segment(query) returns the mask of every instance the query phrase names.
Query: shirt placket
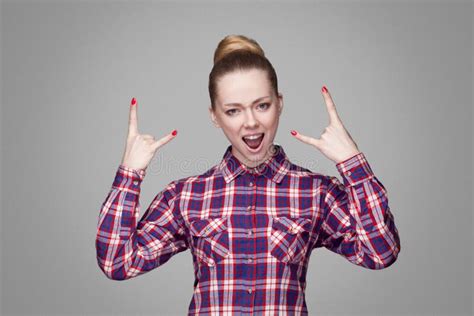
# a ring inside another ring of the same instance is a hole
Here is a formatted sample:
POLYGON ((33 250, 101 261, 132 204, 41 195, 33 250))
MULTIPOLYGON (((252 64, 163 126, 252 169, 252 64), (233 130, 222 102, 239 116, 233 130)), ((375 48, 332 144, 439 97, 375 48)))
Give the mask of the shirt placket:
POLYGON ((255 281, 256 271, 256 265, 255 263, 257 254, 256 253, 256 236, 257 222, 255 208, 256 210, 256 193, 258 178, 256 174, 249 173, 246 178, 247 196, 246 200, 248 201, 247 210, 247 232, 246 236, 249 240, 248 245, 251 246, 247 249, 246 256, 247 270, 246 290, 247 298, 244 303, 249 310, 253 313, 253 308, 255 296, 256 280, 255 281))

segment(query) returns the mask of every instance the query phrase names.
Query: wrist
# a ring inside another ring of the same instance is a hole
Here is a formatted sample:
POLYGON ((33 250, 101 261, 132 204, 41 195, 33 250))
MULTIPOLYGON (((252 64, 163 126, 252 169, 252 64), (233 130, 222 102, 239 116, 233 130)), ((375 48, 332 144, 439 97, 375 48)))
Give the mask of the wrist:
POLYGON ((346 161, 347 161, 357 155, 361 153, 361 151, 357 150, 355 151, 353 151, 345 155, 341 158, 335 161, 336 164, 340 164, 346 161))

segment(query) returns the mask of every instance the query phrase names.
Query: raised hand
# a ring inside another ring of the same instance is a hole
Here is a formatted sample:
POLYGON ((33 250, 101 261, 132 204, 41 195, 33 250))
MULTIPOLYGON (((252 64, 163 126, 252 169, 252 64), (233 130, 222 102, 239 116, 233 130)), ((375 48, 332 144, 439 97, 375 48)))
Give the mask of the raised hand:
POLYGON ((312 145, 322 152, 325 156, 337 164, 359 153, 360 152, 356 144, 344 126, 336 110, 336 108, 331 96, 327 90, 327 88, 323 86, 322 91, 323 98, 324 98, 329 116, 329 125, 325 128, 323 133, 319 138, 315 138, 303 135, 293 130, 291 134, 302 142, 312 145))
POLYGON ((176 136, 177 131, 175 130, 157 141, 156 141, 154 136, 146 134, 140 134, 138 130, 137 109, 137 104, 135 98, 133 98, 130 105, 128 130, 127 141, 121 164, 128 168, 145 170, 148 166, 157 150, 176 136))

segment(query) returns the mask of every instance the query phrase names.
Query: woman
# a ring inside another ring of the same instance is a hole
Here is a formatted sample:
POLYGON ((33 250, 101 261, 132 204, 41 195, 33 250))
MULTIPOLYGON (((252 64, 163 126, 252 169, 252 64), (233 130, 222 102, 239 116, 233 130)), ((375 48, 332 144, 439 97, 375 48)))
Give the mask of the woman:
POLYGON ((210 114, 212 122, 223 131, 230 143, 221 162, 200 175, 173 181, 156 196, 138 224, 140 185, 148 165, 158 149, 176 137, 176 130, 159 140, 138 132, 136 101, 132 99, 126 148, 111 190, 100 211, 96 243, 98 264, 107 277, 116 280, 128 279, 152 270, 168 261, 172 256, 189 248, 192 252, 195 275, 194 292, 189 308, 189 315, 218 315, 224 313, 307 314, 305 295, 307 265, 313 248, 324 247, 342 256, 352 263, 368 269, 383 269, 395 262, 400 250, 400 240, 388 202, 386 189, 373 173, 366 159, 344 127, 329 93, 324 86, 322 92, 331 121, 319 139, 292 132, 295 138, 316 148, 334 162, 343 179, 343 184, 335 177, 318 174, 290 162, 281 146, 274 143, 283 104, 283 96, 278 91, 276 72, 257 42, 242 35, 229 35, 222 40, 215 51, 213 68, 209 76, 210 114))

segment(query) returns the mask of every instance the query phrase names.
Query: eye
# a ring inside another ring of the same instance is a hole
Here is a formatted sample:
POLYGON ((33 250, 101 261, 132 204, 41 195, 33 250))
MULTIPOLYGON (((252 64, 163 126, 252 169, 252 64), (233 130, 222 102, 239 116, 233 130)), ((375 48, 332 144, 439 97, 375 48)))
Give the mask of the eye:
POLYGON ((270 104, 268 103, 262 103, 258 105, 261 109, 268 109, 270 106, 270 104), (263 107, 260 106, 264 105, 263 106, 263 107))
POLYGON ((234 114, 236 112, 233 112, 238 110, 235 109, 231 109, 225 112, 225 113, 230 116, 234 114))

